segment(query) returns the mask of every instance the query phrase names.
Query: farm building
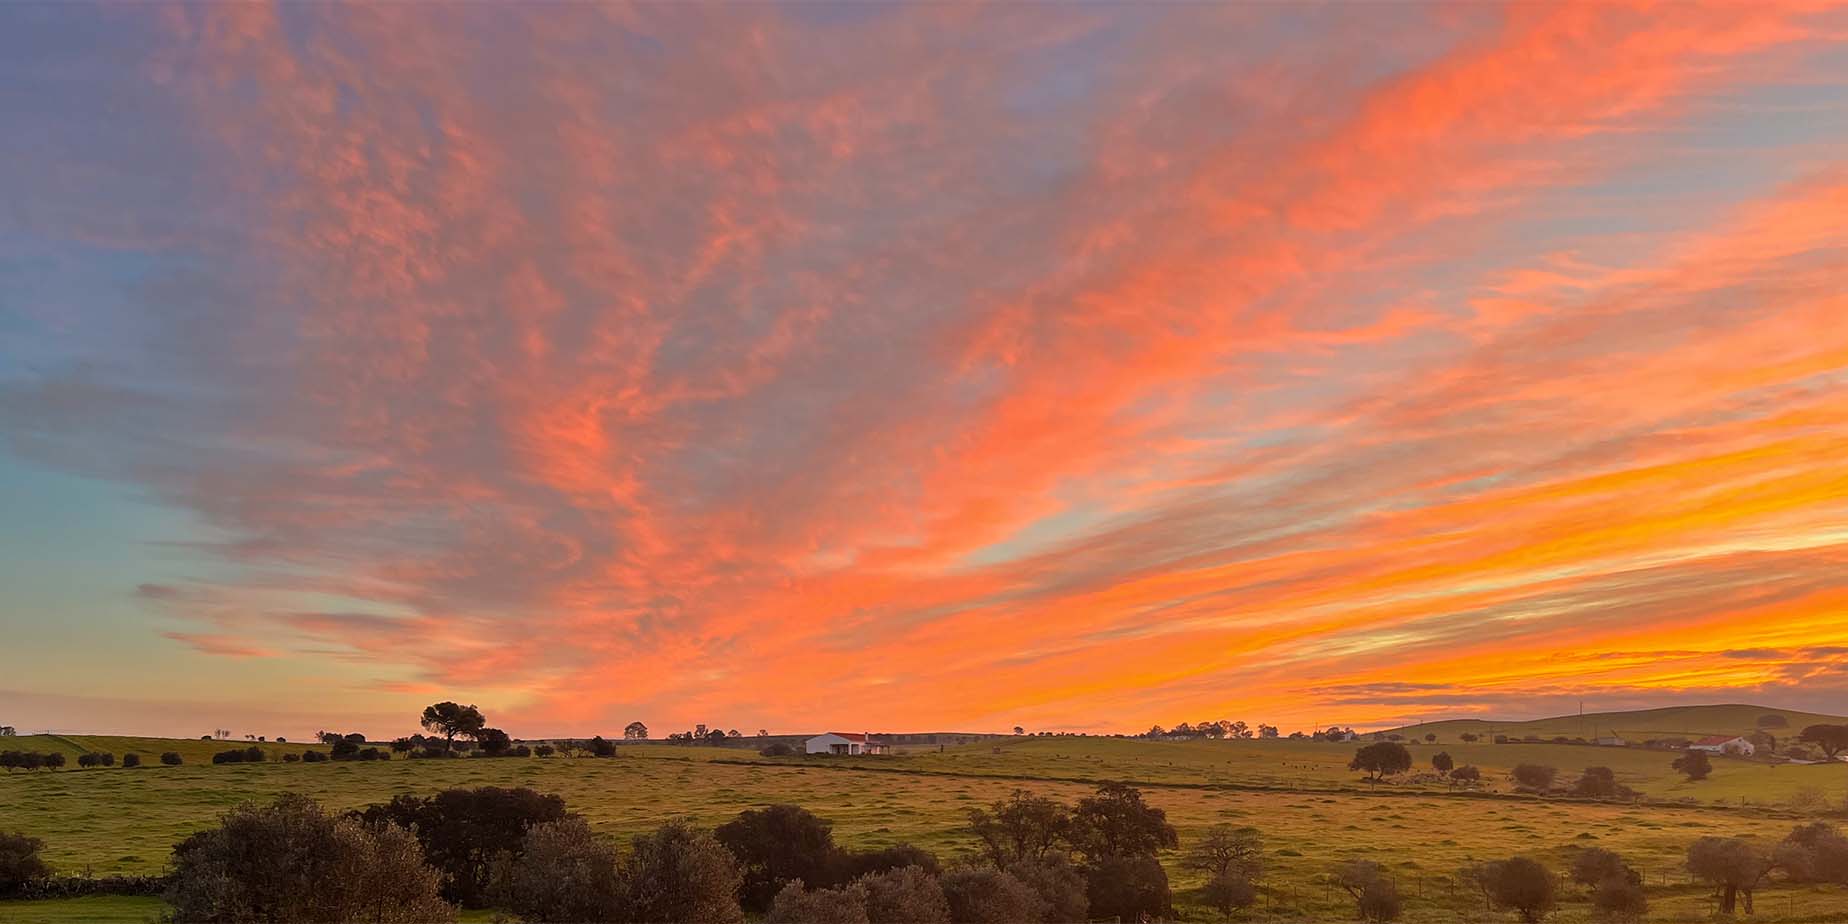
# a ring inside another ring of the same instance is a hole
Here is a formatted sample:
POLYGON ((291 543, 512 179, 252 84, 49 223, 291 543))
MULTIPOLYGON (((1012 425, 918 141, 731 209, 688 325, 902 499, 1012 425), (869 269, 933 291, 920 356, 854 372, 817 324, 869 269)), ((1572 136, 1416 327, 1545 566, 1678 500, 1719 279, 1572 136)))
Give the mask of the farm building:
POLYGON ((1727 754, 1737 756, 1752 756, 1755 752, 1755 746, 1743 737, 1716 735, 1699 739, 1688 746, 1688 750, 1727 754))
POLYGON ((882 754, 888 751, 887 745, 870 740, 870 736, 864 733, 838 733, 830 732, 810 738, 806 743, 806 753, 811 754, 857 755, 864 754, 882 754))

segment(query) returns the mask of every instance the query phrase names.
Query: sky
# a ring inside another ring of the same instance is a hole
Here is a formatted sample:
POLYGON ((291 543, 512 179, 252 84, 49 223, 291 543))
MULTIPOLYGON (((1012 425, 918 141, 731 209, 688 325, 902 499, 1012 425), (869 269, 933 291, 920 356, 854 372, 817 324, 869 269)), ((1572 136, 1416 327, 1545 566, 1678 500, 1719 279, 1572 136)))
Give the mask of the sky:
POLYGON ((323 727, 402 735, 431 700, 473 702, 515 736, 613 733, 637 719, 654 729, 1123 731, 1221 718, 1298 728, 1740 701, 1848 714, 1848 11, 1823 4, 1479 4, 32 5, 0 5, 0 722, 25 730, 302 735, 323 727))

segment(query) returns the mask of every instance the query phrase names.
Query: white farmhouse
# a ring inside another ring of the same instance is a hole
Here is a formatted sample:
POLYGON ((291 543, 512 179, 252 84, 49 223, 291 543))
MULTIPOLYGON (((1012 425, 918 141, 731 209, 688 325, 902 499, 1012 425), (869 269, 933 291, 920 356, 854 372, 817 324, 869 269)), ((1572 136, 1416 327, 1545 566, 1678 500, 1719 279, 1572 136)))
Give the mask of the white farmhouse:
POLYGON ((1688 750, 1739 756, 1752 756, 1755 752, 1755 746, 1743 737, 1716 735, 1699 739, 1688 746, 1688 750))
POLYGON ((811 754, 853 755, 886 753, 888 749, 886 745, 869 740, 869 735, 862 733, 842 733, 830 732, 810 738, 806 743, 806 753, 811 754))

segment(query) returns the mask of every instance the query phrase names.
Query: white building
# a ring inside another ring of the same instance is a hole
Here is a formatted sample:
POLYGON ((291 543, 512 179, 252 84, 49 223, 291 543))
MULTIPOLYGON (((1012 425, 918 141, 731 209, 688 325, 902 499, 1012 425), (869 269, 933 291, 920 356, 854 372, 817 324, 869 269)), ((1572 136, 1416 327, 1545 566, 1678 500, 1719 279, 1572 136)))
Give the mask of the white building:
POLYGON ((1743 737, 1717 735, 1703 738, 1688 746, 1687 750, 1726 754, 1736 756, 1752 756, 1755 752, 1755 746, 1743 737))
POLYGON ((838 733, 830 732, 810 738, 806 743, 806 753, 811 754, 853 755, 886 753, 888 749, 886 745, 870 741, 866 733, 838 733))

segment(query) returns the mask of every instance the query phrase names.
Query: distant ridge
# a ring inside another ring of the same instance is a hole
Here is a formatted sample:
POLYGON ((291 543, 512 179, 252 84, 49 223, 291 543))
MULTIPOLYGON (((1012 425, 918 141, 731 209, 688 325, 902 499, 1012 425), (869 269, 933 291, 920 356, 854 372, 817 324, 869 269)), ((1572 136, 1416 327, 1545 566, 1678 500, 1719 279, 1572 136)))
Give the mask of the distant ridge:
POLYGON ((1565 715, 1542 719, 1507 721, 1477 718, 1464 718, 1426 722, 1385 730, 1415 738, 1431 732, 1449 738, 1465 732, 1550 738, 1559 736, 1593 738, 1613 735, 1629 739, 1745 734, 1759 729, 1759 717, 1778 715, 1786 724, 1765 729, 1779 738, 1798 733, 1807 724, 1848 724, 1848 717, 1736 703, 1732 704, 1699 705, 1565 715))

